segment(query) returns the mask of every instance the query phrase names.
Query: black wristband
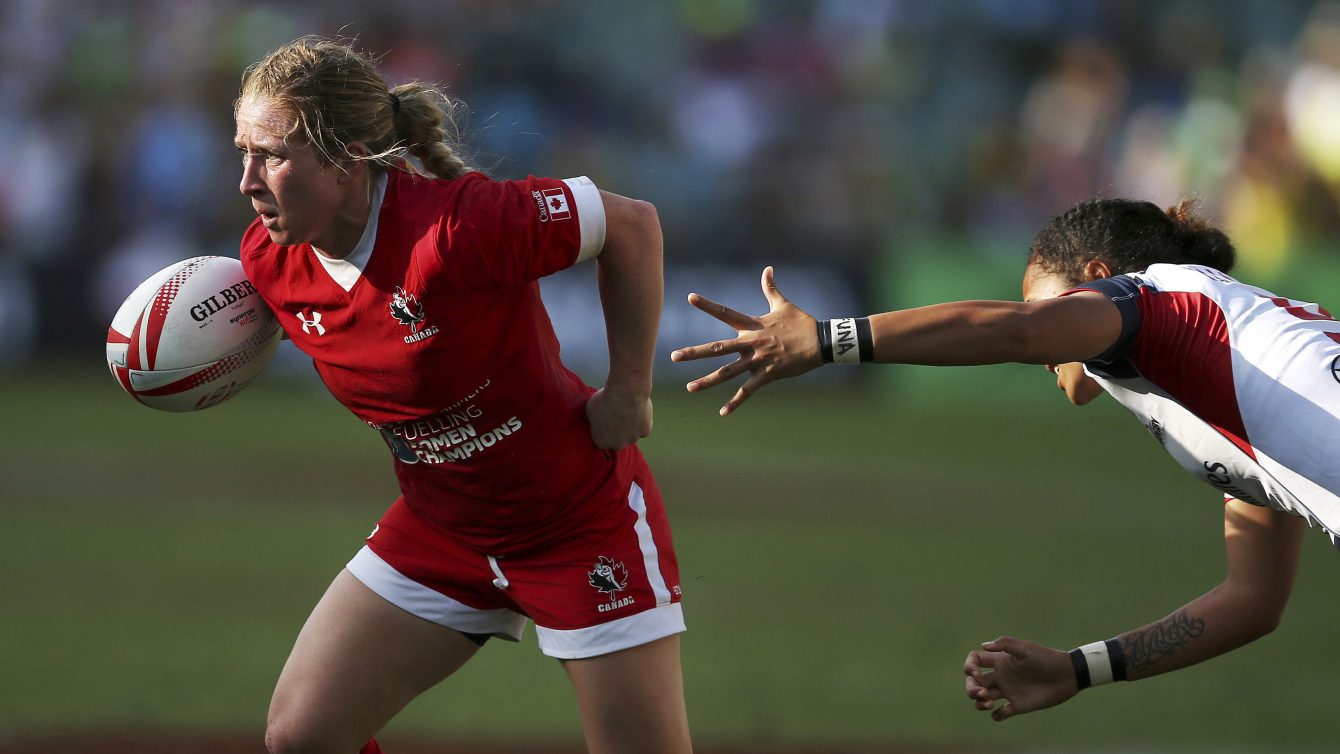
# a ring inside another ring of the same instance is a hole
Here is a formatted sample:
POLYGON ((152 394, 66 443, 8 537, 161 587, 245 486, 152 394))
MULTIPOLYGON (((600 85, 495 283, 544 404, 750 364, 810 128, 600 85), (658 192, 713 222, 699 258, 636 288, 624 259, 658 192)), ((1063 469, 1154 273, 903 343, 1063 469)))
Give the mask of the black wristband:
POLYGON ((863 317, 855 319, 859 358, 860 362, 868 362, 873 361, 874 357, 873 352, 873 336, 869 318, 863 317))
POLYGON ((832 363, 833 359, 833 349, 828 320, 824 320, 820 321, 816 320, 816 324, 819 342, 819 346, 821 357, 823 363, 832 363))
POLYGON ((1112 668, 1113 681, 1127 681, 1127 666, 1124 651, 1118 639, 1114 638, 1105 641, 1112 668))
POLYGON ((1078 690, 1083 690, 1091 687, 1091 682, 1088 665, 1087 661, 1081 649, 1076 648, 1069 651, 1076 678, 1078 690))

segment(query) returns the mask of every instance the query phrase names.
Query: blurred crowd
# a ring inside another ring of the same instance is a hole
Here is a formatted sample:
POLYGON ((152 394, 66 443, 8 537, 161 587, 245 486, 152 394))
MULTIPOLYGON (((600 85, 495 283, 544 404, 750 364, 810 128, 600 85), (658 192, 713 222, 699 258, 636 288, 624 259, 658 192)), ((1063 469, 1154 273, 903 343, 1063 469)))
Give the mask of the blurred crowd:
POLYGON ((2 0, 0 9, 0 314, 9 367, 38 351, 94 351, 116 306, 139 281, 172 261, 200 254, 233 254, 252 213, 236 189, 240 171, 232 145, 232 103, 243 68, 283 42, 306 33, 348 36, 376 56, 391 83, 418 78, 443 84, 469 107, 464 132, 468 160, 498 177, 590 175, 602 188, 655 202, 661 214, 671 266, 800 261, 827 266, 861 287, 879 265, 951 237, 988 249, 1024 246, 1039 225, 1071 203, 1096 195, 1144 197, 1166 205, 1189 193, 1237 240, 1247 267, 1268 274, 1304 250, 1335 243, 1340 224, 1340 4, 1258 0, 1141 3, 1130 0, 703 0, 563 2, 542 0, 250 2, 238 0, 2 0))

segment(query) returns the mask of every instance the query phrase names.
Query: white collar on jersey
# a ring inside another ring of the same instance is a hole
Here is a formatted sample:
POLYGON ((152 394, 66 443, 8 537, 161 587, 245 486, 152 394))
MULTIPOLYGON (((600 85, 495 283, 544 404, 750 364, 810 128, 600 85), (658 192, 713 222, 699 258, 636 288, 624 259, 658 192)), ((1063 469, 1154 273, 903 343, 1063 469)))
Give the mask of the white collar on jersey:
POLYGON ((370 202, 369 217, 363 234, 352 252, 342 259, 330 258, 319 252, 313 247, 314 256, 318 259, 334 281, 347 291, 351 290, 361 276, 369 260, 375 243, 380 211, 384 198, 388 180, 387 173, 378 170, 379 175, 375 175, 370 202))

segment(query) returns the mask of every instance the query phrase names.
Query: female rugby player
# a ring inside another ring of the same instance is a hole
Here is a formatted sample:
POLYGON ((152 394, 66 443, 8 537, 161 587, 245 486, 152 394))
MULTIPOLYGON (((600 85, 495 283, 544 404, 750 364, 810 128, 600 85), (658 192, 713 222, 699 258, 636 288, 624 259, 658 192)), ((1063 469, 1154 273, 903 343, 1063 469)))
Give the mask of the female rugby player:
POLYGON ((461 667, 490 636, 515 641, 531 618, 543 653, 561 660, 577 695, 589 749, 594 752, 690 752, 677 636, 684 628, 676 560, 660 495, 635 442, 652 430, 651 371, 662 289, 662 234, 652 205, 600 191, 588 178, 495 181, 466 166, 447 141, 452 102, 434 88, 416 82, 389 89, 365 55, 334 41, 303 37, 275 51, 246 71, 234 111, 243 171, 240 188, 258 215, 240 244, 244 269, 295 344, 309 355, 330 392, 388 443, 402 493, 313 610, 280 675, 269 712, 266 740, 270 752, 376 752, 374 736, 405 704, 461 667), (593 390, 565 368, 535 280, 586 260, 595 260, 608 330, 610 369, 603 389, 593 390))
POLYGON ((835 361, 958 365, 1014 362, 1044 364, 1071 401, 1083 405, 1106 390, 1134 414, 1181 466, 1224 494, 1227 575, 1223 583, 1157 622, 1068 652, 1006 636, 984 644, 965 659, 966 694, 996 720, 1060 704, 1090 685, 1149 677, 1218 656, 1270 632, 1277 625, 1292 588, 1305 523, 1321 527, 1335 543, 1340 527, 1340 471, 1333 462, 1340 442, 1340 326, 1318 306, 1280 297, 1229 277, 1236 253, 1227 236, 1194 217, 1189 200, 1165 212, 1148 202, 1094 199, 1067 210, 1044 227, 1032 245, 1023 278, 1023 302, 970 301, 818 322, 781 296, 769 267, 761 280, 770 313, 754 318, 691 293, 690 303, 736 329, 738 337, 674 351, 676 362, 735 353, 740 358, 687 385, 691 393, 748 373, 748 379, 719 412, 726 416, 764 385, 835 361))

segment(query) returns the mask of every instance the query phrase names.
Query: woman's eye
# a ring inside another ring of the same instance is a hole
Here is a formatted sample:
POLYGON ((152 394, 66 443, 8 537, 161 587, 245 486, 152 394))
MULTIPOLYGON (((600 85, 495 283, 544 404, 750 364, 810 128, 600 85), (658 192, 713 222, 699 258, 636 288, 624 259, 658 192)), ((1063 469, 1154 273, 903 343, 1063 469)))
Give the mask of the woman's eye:
POLYGON ((272 167, 280 165, 283 161, 283 158, 276 154, 261 152, 249 152, 243 151, 238 154, 244 167, 248 164, 249 158, 254 157, 263 158, 267 166, 272 167))

